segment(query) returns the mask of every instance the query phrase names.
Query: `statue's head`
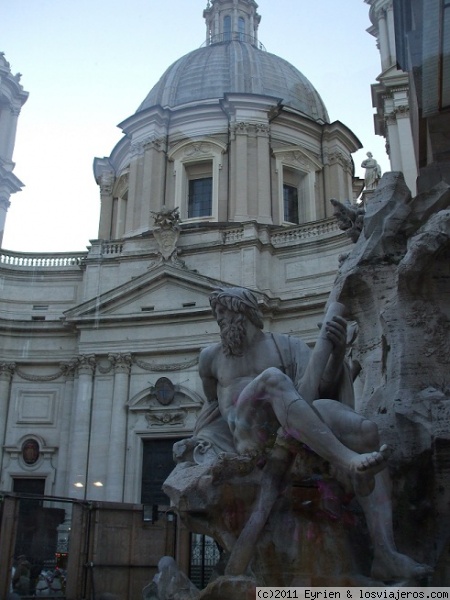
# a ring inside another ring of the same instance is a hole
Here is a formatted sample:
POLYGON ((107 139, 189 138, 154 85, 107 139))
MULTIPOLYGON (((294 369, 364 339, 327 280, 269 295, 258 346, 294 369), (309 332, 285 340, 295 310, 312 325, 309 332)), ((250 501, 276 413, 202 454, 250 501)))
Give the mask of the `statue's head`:
POLYGON ((370 151, 366 153, 366 155, 368 158, 372 158, 373 156, 373 155, 370 151))
POLYGON ((237 287, 219 289, 213 292, 210 296, 210 302, 212 310, 221 330, 222 347, 226 355, 242 356, 243 352, 243 343, 247 329, 247 323, 249 322, 259 329, 263 328, 262 314, 259 309, 256 296, 250 291, 246 289, 237 287))
POLYGON ((213 292, 210 296, 210 302, 214 316, 217 318, 217 306, 220 305, 229 311, 238 314, 242 314, 259 329, 263 328, 262 314, 259 308, 257 298, 251 291, 244 288, 236 287, 221 288, 213 292))

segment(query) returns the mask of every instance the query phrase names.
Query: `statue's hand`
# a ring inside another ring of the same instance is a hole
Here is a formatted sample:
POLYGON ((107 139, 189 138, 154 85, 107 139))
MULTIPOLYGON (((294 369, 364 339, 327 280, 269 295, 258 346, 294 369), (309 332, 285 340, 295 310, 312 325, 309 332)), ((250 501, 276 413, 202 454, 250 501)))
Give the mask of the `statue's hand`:
POLYGON ((345 355, 347 336, 347 322, 342 316, 334 316, 330 321, 326 322, 325 327, 326 335, 333 345, 333 354, 335 358, 343 359, 345 355))

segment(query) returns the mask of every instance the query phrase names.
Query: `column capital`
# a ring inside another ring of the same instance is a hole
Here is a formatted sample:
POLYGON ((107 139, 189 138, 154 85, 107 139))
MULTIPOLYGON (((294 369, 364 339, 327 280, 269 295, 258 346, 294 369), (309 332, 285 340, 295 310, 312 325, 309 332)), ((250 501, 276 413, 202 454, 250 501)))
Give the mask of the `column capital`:
POLYGON ((98 183, 100 187, 100 192, 102 196, 104 195, 108 196, 112 195, 114 183, 115 183, 115 176, 113 172, 105 172, 101 174, 98 180, 98 183))
POLYGON ((0 365, 0 380, 7 381, 9 382, 11 380, 16 368, 16 364, 14 363, 1 362, 0 365))
POLYGON ((78 374, 85 374, 92 375, 94 372, 96 364, 96 360, 95 355, 80 355, 76 360, 76 367, 78 371, 78 374))
POLYGON ((11 203, 9 199, 5 194, 1 194, 0 197, 0 209, 7 211, 11 205, 11 203))
POLYGON ((116 354, 111 352, 108 356, 108 358, 112 364, 116 373, 122 373, 129 374, 131 369, 132 361, 132 355, 129 353, 120 353, 116 354))

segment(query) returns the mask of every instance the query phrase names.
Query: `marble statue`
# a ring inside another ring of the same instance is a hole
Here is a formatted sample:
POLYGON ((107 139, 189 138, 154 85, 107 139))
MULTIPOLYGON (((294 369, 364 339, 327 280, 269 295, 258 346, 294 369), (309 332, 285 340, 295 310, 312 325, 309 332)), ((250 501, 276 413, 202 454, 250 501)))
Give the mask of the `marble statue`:
MULTIPOLYGON (((241 288, 226 288, 215 291, 209 299, 220 330, 221 342, 208 347, 200 353, 199 371, 207 401, 192 438, 175 444, 174 457, 180 462, 179 471, 167 479, 164 488, 177 508, 189 513, 191 499, 203 499, 202 509, 207 515, 203 523, 187 515, 187 524, 213 536, 229 554, 224 577, 242 577, 267 568, 255 566, 256 550, 271 530, 272 544, 280 544, 275 526, 267 523, 276 522, 276 506, 290 481, 296 460, 305 450, 327 463, 333 478, 347 490, 355 494, 364 513, 373 545, 372 579, 379 581, 416 581, 430 572, 429 567, 418 563, 397 551, 394 540, 387 465, 389 447, 380 444, 377 426, 353 410, 353 385, 350 370, 345 363, 347 328, 343 305, 335 302, 330 303, 319 338, 313 351, 301 340, 290 336, 264 332, 257 300, 251 291, 241 288), (230 486, 238 486, 241 502, 234 495, 232 515, 224 516, 230 502, 230 486), (254 486, 254 495, 245 500, 244 488, 254 486)), ((262 580, 266 586, 274 581, 263 572, 262 580)))
POLYGON ((195 600, 199 595, 199 591, 196 587, 178 567, 175 560, 169 556, 163 556, 158 563, 158 571, 149 585, 145 587, 142 593, 143 600, 195 600))
POLYGON ((450 395, 450 372, 449 367, 450 345, 450 186, 446 180, 429 176, 440 171, 433 165, 422 171, 417 183, 419 193, 413 198, 401 172, 384 173, 367 206, 361 234, 339 269, 333 288, 333 297, 347 306, 349 318, 358 323, 359 332, 352 346, 352 360, 359 365, 360 374, 355 382, 356 410, 377 424, 381 437, 392 449, 389 465, 393 484, 392 493, 396 508, 396 542, 418 560, 432 564, 434 568, 430 581, 431 585, 448 585, 450 574, 447 557, 450 549, 450 487, 449 483, 450 395))
POLYGON ((381 169, 377 162, 373 157, 371 151, 366 153, 367 158, 362 162, 361 167, 365 169, 365 190, 370 191, 376 189, 376 188, 381 177, 381 169))

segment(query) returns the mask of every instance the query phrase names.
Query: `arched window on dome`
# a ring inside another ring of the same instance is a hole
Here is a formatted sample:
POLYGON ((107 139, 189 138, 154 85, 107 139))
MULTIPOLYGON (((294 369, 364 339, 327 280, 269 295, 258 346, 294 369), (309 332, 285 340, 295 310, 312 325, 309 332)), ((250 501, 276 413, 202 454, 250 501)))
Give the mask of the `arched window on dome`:
POLYGON ((188 197, 187 200, 187 218, 192 219, 212 216, 212 198, 213 190, 212 161, 206 161, 195 164, 185 166, 188 186, 187 184, 188 197))
POLYGON ((230 15, 226 15, 224 18, 224 27, 223 31, 224 37, 224 41, 231 41, 232 25, 232 20, 230 15))
POLYGON ((274 150, 276 161, 276 171, 278 175, 278 211, 280 224, 297 225, 317 220, 316 193, 317 174, 324 167, 319 161, 309 153, 297 146, 274 150))
POLYGON ((298 224, 304 221, 304 197, 303 182, 305 175, 297 170, 291 168, 283 167, 283 221, 287 223, 298 224))
POLYGON ((243 17, 239 17, 238 21, 239 41, 244 41, 245 37, 245 21, 243 17))
POLYGON ((180 216, 182 221, 218 221, 218 213, 219 181, 222 164, 222 155, 226 148, 225 144, 200 139, 194 141, 184 142, 173 149, 168 158, 174 162, 175 185, 174 190, 174 206, 180 207, 180 216))

